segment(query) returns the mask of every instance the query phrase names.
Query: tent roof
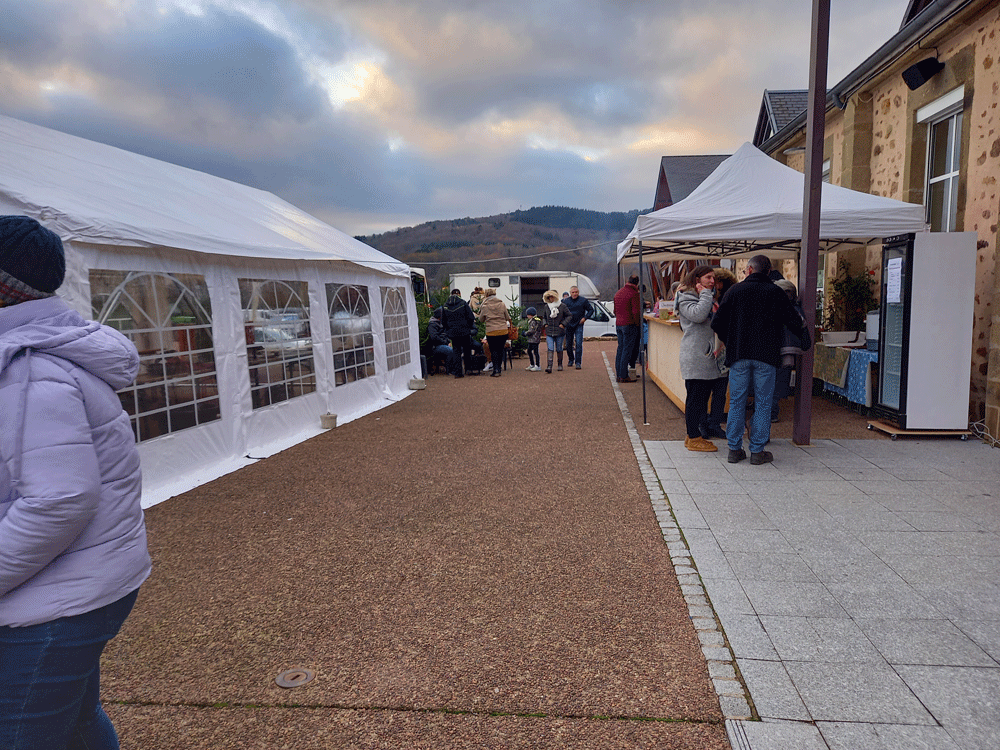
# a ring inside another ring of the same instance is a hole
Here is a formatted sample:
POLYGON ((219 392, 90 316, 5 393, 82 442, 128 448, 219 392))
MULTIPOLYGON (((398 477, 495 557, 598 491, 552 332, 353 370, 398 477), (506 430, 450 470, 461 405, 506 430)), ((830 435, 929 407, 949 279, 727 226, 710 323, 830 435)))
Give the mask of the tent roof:
POLYGON ((0 210, 34 216, 67 241, 141 248, 164 247, 229 256, 314 261, 345 261, 392 275, 408 276, 408 266, 341 232, 270 193, 203 173, 0 115, 0 210))
MULTIPOLYGON (((801 240, 804 193, 804 175, 772 159, 746 142, 734 155, 724 161, 685 199, 669 207, 638 217, 634 228, 618 247, 617 260, 637 257, 640 240, 643 248, 643 257, 651 262, 706 257, 747 257, 760 253, 775 257, 796 257, 801 240)), ((865 244, 877 238, 922 231, 926 228, 923 206, 858 192, 824 182, 822 187, 820 237, 827 249, 846 243, 865 244)))

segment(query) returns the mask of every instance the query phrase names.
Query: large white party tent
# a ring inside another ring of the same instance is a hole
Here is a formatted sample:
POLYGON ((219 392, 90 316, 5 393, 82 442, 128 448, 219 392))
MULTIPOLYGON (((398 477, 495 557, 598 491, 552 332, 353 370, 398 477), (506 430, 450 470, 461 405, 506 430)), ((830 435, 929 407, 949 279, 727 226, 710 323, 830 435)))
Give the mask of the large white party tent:
MULTIPOLYGON (((797 257, 801 240, 805 175, 774 160, 749 143, 745 144, 724 161, 687 197, 675 204, 637 218, 635 226, 617 250, 618 263, 638 261, 641 243, 643 261, 654 262, 705 258, 745 258, 760 253, 775 259, 797 257)), ((829 250, 845 244, 862 245, 880 238, 925 230, 924 207, 824 183, 822 187, 820 233, 822 249, 829 250)))
POLYGON ((64 238, 68 274, 59 294, 80 313, 119 328, 137 344, 142 364, 137 384, 120 392, 136 433, 144 471, 144 502, 147 506, 321 432, 321 416, 334 413, 341 424, 408 396, 410 380, 420 375, 417 319, 408 266, 350 237, 267 192, 0 115, 0 213, 32 216, 64 238))

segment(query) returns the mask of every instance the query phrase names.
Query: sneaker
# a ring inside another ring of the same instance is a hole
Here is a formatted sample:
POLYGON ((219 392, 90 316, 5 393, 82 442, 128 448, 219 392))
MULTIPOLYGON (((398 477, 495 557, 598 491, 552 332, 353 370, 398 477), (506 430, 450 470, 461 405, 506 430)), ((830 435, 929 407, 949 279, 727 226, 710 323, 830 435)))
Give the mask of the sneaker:
POLYGON ((563 371, 563 365, 559 364, 558 366, 557 364, 557 371, 563 371))
POLYGON ((575 369, 579 370, 583 368, 582 367, 581 364, 577 363, 575 366, 575 369))
POLYGON ((483 369, 484 372, 488 372, 492 370, 492 363, 487 363, 485 367, 483 369))
POLYGON ((543 369, 538 365, 535 365, 530 369, 534 372, 539 372, 543 369))
POLYGON ((531 371, 533 370, 533 366, 531 365, 530 365, 524 369, 527 371, 531 371))
POLYGON ((689 451, 704 452, 714 452, 719 449, 711 442, 700 437, 694 438, 689 437, 685 439, 685 446, 689 451))
POLYGON ((743 449, 734 450, 730 449, 728 455, 727 459, 728 463, 737 463, 747 458, 746 453, 743 449))
POLYGON ((772 462, 773 460, 773 454, 767 451, 763 451, 756 453, 752 453, 750 457, 750 465, 760 465, 772 462))
POLYGON ((727 436, 725 431, 721 429, 721 427, 713 425, 704 429, 701 436, 707 439, 710 438, 726 439, 727 436))

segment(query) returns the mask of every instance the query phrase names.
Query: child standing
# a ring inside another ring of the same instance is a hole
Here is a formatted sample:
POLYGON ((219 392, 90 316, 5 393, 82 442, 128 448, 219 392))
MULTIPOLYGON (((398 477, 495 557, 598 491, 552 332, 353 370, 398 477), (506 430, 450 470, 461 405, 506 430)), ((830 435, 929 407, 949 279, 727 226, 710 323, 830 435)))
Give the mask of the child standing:
POLYGON ((541 319, 537 315, 537 311, 533 306, 526 309, 526 316, 528 321, 528 325, 525 334, 528 344, 527 348, 529 359, 529 366, 527 370, 533 372, 537 372, 541 370, 540 366, 539 345, 544 325, 541 319))

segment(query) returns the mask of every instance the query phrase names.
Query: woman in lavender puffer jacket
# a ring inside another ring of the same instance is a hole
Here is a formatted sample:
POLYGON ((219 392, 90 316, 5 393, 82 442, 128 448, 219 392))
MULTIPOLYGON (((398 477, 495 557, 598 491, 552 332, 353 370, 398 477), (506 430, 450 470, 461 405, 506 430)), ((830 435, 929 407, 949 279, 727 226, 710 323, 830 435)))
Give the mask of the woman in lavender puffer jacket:
POLYGON ((66 273, 60 238, 28 217, 0 216, 0 605, 0 746, 6 749, 118 748, 115 730, 99 703, 99 658, 106 643, 117 634, 150 571, 142 509, 140 467, 132 429, 115 390, 132 383, 138 370, 138 354, 130 341, 116 330, 85 320, 54 294, 66 273))

